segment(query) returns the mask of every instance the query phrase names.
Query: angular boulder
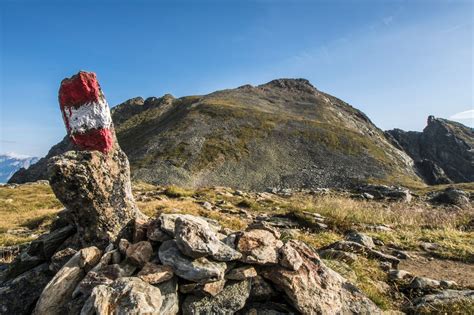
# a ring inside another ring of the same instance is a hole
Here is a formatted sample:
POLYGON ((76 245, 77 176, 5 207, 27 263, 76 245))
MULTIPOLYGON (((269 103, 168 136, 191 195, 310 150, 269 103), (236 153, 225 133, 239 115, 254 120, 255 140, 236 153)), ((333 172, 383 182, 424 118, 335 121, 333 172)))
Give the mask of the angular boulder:
POLYGON ((176 243, 182 253, 190 257, 195 258, 210 256, 216 260, 221 261, 228 261, 238 259, 243 255, 238 252, 218 239, 214 231, 212 231, 208 225, 203 224, 194 218, 190 219, 189 217, 178 217, 175 222, 175 233, 176 243))
POLYGON ((99 315, 118 314, 159 314, 163 303, 163 297, 159 288, 157 288, 135 277, 130 277, 118 279, 108 286, 102 285, 97 286, 93 289, 91 297, 87 301, 82 309, 81 314, 95 314, 99 315))
POLYGON ((268 264, 277 264, 279 255, 278 250, 284 244, 278 239, 277 239, 273 233, 267 230, 259 229, 252 229, 254 230, 245 231, 240 237, 237 244, 237 250, 243 254, 242 261, 246 263, 263 265, 268 264))
POLYGON ((218 281, 223 279, 226 268, 226 264, 222 262, 214 262, 202 257, 194 260, 182 254, 176 244, 176 241, 172 240, 163 243, 159 249, 159 257, 161 262, 165 265, 171 266, 177 276, 190 281, 202 283, 218 281))
POLYGON ((96 247, 89 247, 81 250, 74 255, 59 271, 47 285, 42 292, 32 314, 39 315, 53 315, 62 313, 62 307, 72 298, 72 294, 77 285, 87 273, 91 269, 98 263, 101 256, 101 251, 96 247))
POLYGON ((296 271, 290 270, 286 268, 278 266, 267 267, 263 270, 262 275, 269 280, 278 288, 284 291, 296 309, 303 314, 349 314, 353 313, 372 314, 381 314, 380 310, 372 301, 362 294, 360 290, 348 282, 340 275, 324 265, 315 251, 305 244, 298 241, 294 241, 290 244, 299 254, 303 260, 301 267, 296 271))

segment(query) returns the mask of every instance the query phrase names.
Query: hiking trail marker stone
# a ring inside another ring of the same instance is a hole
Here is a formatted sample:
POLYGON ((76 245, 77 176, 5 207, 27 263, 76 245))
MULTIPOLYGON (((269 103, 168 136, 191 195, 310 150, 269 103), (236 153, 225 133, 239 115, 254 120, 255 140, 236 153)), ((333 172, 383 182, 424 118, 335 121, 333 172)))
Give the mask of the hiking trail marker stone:
POLYGON ((59 101, 62 114, 68 134, 73 143, 81 150, 96 150, 105 153, 110 152, 114 144, 114 134, 112 121, 109 107, 98 82, 95 73, 90 72, 80 71, 79 73, 62 81, 59 91, 59 101))

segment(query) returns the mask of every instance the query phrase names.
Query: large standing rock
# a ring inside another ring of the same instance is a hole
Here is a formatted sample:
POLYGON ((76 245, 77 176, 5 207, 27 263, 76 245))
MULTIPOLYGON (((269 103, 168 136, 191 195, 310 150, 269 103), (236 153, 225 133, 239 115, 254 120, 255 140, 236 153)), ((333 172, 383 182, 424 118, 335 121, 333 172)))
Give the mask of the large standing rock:
POLYGON ((226 268, 226 264, 222 262, 213 262, 203 257, 194 260, 182 254, 176 244, 176 241, 171 240, 163 243, 159 249, 159 258, 163 264, 173 267, 174 273, 180 277, 194 282, 198 282, 202 283, 218 281, 223 279, 226 268))
POLYGON ((185 300, 182 307, 183 315, 192 314, 233 314, 244 307, 250 293, 251 286, 249 280, 242 281, 227 285, 220 293, 215 296, 209 296, 201 297, 193 295, 189 295, 185 300))
POLYGON ((279 288, 285 292, 297 310, 304 314, 349 314, 353 313, 372 314, 382 313, 375 304, 361 293, 357 288, 349 283, 340 275, 325 266, 316 253, 308 246, 302 242, 294 241, 291 244, 303 259, 303 263, 297 271, 290 270, 286 268, 278 266, 267 267, 262 273, 263 276, 271 281, 279 288))
POLYGON ((125 228, 131 226, 136 217, 142 216, 135 204, 132 194, 129 173, 129 165, 127 156, 118 148, 107 155, 97 151, 70 151, 53 159, 50 168, 50 184, 57 198, 69 209, 80 236, 85 244, 93 244, 104 247, 110 242, 114 242, 121 234, 127 234, 125 228))
POLYGON ((61 314, 63 311, 62 307, 72 298, 72 294, 77 285, 87 273, 91 269, 98 263, 101 256, 101 251, 96 247, 89 247, 81 250, 74 255, 53 278, 47 285, 41 294, 33 314, 38 315, 48 315, 61 314))
POLYGON ((110 115, 110 111, 95 74, 82 71, 72 77, 62 80, 59 95, 60 105, 67 131, 70 138, 77 148, 84 151, 69 151, 52 159, 49 165, 50 184, 56 196, 68 209, 84 245, 89 244, 105 247, 109 242, 114 242, 122 234, 127 234, 125 228, 133 225, 135 219, 145 218, 137 209, 131 191, 129 162, 125 154, 118 145, 110 115))

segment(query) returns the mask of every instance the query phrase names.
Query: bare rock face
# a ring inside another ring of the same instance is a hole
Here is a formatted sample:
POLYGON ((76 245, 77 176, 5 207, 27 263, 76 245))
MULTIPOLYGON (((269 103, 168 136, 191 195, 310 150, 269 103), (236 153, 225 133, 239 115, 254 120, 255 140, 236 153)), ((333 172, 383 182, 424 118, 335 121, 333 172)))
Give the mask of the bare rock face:
POLYGON ((262 275, 273 283, 278 288, 284 291, 296 309, 304 314, 349 314, 353 313, 372 314, 380 314, 381 312, 377 306, 360 292, 356 287, 352 285, 337 273, 325 266, 316 253, 310 248, 302 242, 294 241, 290 244, 299 254, 303 260, 301 267, 296 271, 288 269, 282 266, 269 267, 264 270, 262 275))
POLYGON ((133 223, 135 218, 142 215, 137 208, 132 194, 129 173, 129 164, 126 155, 118 148, 108 155, 103 154, 98 151, 70 151, 54 159, 50 167, 50 184, 57 198, 71 211, 71 215, 78 232, 85 244, 105 245, 116 240, 121 235, 129 233, 126 229, 133 223))

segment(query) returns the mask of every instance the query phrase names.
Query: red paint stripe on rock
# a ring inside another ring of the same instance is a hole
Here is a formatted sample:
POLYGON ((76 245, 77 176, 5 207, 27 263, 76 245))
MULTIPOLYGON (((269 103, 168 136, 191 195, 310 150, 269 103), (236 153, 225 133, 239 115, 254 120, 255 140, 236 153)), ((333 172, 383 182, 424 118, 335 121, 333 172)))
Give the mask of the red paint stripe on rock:
POLYGON ((95 73, 81 71, 76 75, 68 79, 64 79, 61 83, 61 86, 59 92, 59 100, 62 110, 66 107, 77 107, 83 104, 93 102, 97 102, 102 95, 99 83, 98 82, 95 73))
POLYGON ((103 153, 107 153, 111 150, 113 146, 114 140, 112 133, 110 129, 94 129, 87 132, 79 134, 74 134, 70 136, 71 140, 82 150, 97 150, 103 153))

